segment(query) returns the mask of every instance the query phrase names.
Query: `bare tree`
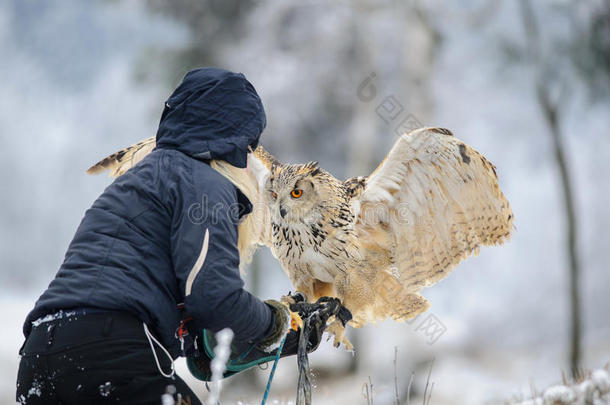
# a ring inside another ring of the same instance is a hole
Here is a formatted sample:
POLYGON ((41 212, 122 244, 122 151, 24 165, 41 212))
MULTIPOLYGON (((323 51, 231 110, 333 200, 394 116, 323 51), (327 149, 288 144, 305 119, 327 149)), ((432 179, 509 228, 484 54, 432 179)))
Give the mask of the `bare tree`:
POLYGON ((542 57, 543 51, 541 44, 537 20, 529 0, 520 0, 520 7, 527 40, 527 52, 529 61, 533 64, 535 71, 534 84, 538 103, 541 109, 542 116, 551 136, 554 159, 558 170, 562 191, 567 229, 567 236, 566 241, 569 260, 569 286, 570 320, 569 331, 570 337, 569 362, 572 373, 576 374, 580 365, 581 355, 581 316, 580 277, 581 269, 577 244, 577 223, 575 211, 574 198, 571 182, 571 175, 566 158, 560 119, 559 115, 564 85, 560 84, 559 94, 553 94, 554 86, 553 77, 542 57))

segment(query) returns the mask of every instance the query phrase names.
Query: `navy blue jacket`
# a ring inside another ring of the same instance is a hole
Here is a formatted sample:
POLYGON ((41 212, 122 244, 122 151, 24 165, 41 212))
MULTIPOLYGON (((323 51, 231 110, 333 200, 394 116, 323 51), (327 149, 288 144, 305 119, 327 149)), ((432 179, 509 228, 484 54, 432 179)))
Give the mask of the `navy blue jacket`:
POLYGON ((56 276, 26 319, 23 332, 28 335, 33 321, 47 314, 74 308, 92 308, 127 311, 146 323, 175 357, 180 352, 175 333, 182 316, 176 305, 184 301, 187 314, 192 315, 191 330, 209 329, 215 331, 230 327, 238 340, 261 340, 271 331, 273 314, 268 306, 244 290, 238 267, 237 228, 239 218, 251 209, 249 201, 233 184, 209 166, 206 159, 223 159, 238 167, 245 167, 248 147, 255 147, 266 123, 263 106, 255 90, 243 75, 217 69, 207 68, 190 71, 166 103, 157 134, 157 148, 139 163, 113 182, 86 212, 56 276))

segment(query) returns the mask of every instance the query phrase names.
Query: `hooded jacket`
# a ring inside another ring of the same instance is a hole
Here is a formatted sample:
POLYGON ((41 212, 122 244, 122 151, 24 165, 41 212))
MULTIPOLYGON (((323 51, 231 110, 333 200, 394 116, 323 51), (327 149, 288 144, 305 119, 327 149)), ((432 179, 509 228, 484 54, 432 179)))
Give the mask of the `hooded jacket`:
POLYGON ((157 146, 150 154, 110 185, 85 213, 56 276, 39 299, 25 321, 23 334, 28 335, 34 320, 59 311, 86 308, 129 312, 146 324, 176 358, 181 352, 176 333, 183 315, 176 305, 184 302, 186 312, 194 319, 189 324, 190 331, 232 329, 237 340, 259 341, 272 330, 273 314, 268 306, 242 288, 244 284, 239 273, 239 256, 237 248, 237 225, 241 217, 251 210, 250 202, 233 184, 209 166, 208 159, 222 159, 238 167, 246 167, 248 147, 255 148, 266 123, 263 106, 254 88, 243 75, 219 69, 205 68, 189 72, 165 104, 157 134, 157 146))

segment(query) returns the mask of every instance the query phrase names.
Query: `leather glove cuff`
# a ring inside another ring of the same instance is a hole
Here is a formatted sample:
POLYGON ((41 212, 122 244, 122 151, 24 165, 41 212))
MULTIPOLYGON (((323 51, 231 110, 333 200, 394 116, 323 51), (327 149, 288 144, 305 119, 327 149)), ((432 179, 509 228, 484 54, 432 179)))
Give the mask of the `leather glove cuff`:
POLYGON ((274 320, 270 332, 262 341, 257 344, 259 348, 268 353, 272 352, 278 348, 282 340, 287 334, 289 329, 291 317, 290 316, 290 312, 287 306, 280 302, 275 300, 266 300, 265 302, 272 310, 274 320))

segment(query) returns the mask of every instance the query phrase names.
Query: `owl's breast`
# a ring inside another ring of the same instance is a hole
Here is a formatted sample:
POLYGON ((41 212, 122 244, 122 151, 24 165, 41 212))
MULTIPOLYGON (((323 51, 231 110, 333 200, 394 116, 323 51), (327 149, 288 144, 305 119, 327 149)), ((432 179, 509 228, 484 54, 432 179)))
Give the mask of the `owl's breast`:
POLYGON ((336 267, 337 263, 332 261, 326 256, 320 252, 320 250, 311 246, 302 246, 295 242, 279 241, 274 244, 274 253, 290 277, 300 279, 304 277, 316 279, 325 282, 332 282, 338 271, 336 267))
POLYGON ((330 261, 328 257, 324 256, 320 251, 316 251, 310 247, 303 251, 300 257, 301 266, 305 266, 307 270, 311 275, 314 278, 323 282, 333 282, 336 275, 337 275, 338 271, 335 264, 330 261))
POLYGON ((343 243, 334 237, 327 237, 323 233, 314 231, 309 227, 300 226, 292 227, 278 226, 274 229, 273 238, 274 254, 280 261, 285 270, 292 279, 311 278, 325 282, 333 282, 337 274, 345 270, 348 257, 343 243))

